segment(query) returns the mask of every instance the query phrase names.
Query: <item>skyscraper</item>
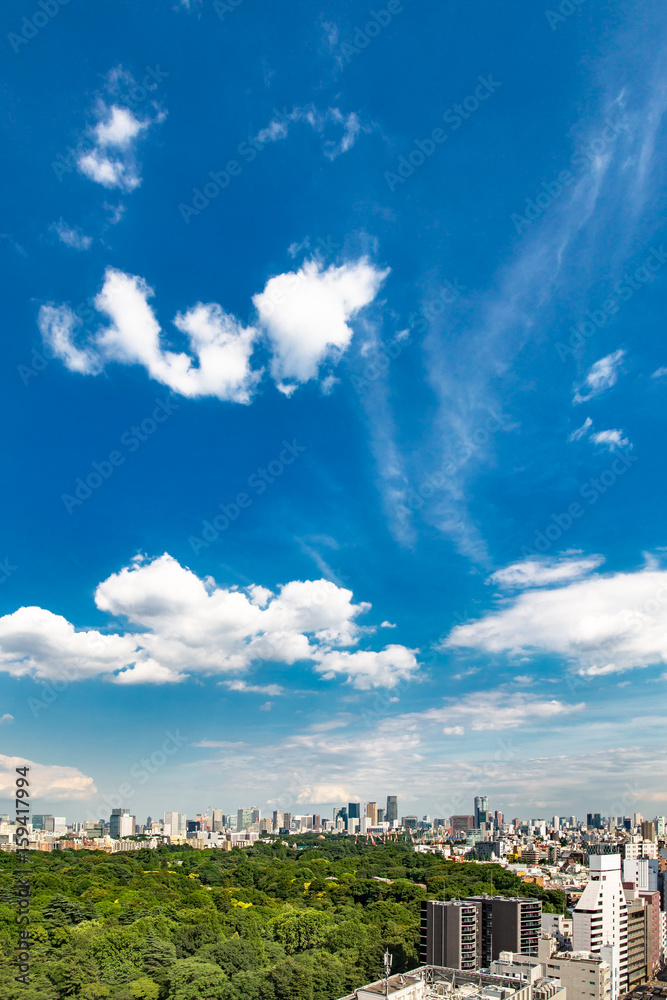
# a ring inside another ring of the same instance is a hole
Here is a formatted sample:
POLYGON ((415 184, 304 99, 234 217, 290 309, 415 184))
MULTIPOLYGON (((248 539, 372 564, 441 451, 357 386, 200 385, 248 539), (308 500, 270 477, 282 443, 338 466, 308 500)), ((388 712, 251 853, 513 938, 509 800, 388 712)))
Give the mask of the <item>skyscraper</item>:
POLYGON ((350 802, 348 805, 348 819, 360 819, 361 813, 361 807, 359 802, 350 802))
POLYGON ((376 802, 368 802, 366 806, 366 815, 368 819, 370 826, 377 826, 378 820, 378 810, 376 802))
POLYGON ((387 796, 387 802, 385 814, 385 821, 389 823, 390 827, 394 825, 394 823, 398 821, 398 800, 397 796, 387 796))
POLYGON ((474 827, 479 829, 481 822, 488 823, 489 804, 487 796, 476 796, 474 800, 474 827))

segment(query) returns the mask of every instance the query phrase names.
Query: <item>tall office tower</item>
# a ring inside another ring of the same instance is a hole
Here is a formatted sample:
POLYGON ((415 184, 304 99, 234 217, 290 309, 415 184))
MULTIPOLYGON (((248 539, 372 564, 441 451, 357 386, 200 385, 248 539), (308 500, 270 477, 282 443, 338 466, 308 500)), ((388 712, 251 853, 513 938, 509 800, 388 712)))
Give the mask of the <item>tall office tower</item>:
POLYGON ((361 806, 359 802, 350 802, 348 805, 348 819, 361 819, 361 806))
POLYGON ((421 918, 421 962, 469 970, 489 966, 504 950, 537 957, 541 926, 542 901, 526 898, 476 896, 462 900, 444 902, 432 901, 422 903, 421 918))
POLYGON ((187 829, 187 818, 186 814, 181 814, 177 812, 165 812, 164 817, 164 834, 173 837, 185 837, 187 829))
POLYGON ((554 816, 552 822, 553 829, 555 833, 558 833, 560 829, 560 819, 558 816, 554 816))
POLYGON ((366 815, 368 819, 370 826, 377 826, 378 820, 378 810, 376 802, 368 802, 366 806, 366 815))
POLYGON ((378 806, 377 815, 377 820, 378 824, 382 824, 385 820, 385 809, 378 806))
POLYGON ((312 818, 312 826, 313 830, 320 830, 322 825, 321 820, 321 816, 318 814, 314 814, 312 818))
POLYGON ((116 808, 112 810, 109 822, 109 837, 117 839, 134 834, 134 817, 129 815, 129 809, 116 808))
POLYGON ((385 821, 388 822, 391 828, 398 820, 398 800, 397 796, 387 796, 387 799, 385 815, 385 821))
POLYGON ((212 813, 212 828, 213 832, 221 832, 224 830, 223 817, 223 811, 220 809, 214 809, 212 813))
POLYGON ((452 837, 454 840, 466 838, 468 830, 474 828, 474 816, 470 815, 455 815, 450 817, 450 825, 452 833, 452 837))
POLYGON ((504 814, 500 811, 496 810, 494 817, 495 826, 498 830, 503 824, 504 820, 504 814))
POLYGON ((666 830, 667 820, 664 816, 656 817, 655 821, 656 832, 659 839, 664 839, 666 830))
POLYGON ((333 814, 333 820, 335 824, 340 820, 346 827, 347 825, 348 816, 347 811, 347 807, 343 806, 341 807, 334 807, 333 814))
POLYGON ((611 1000, 617 1000, 619 994, 627 992, 628 972, 628 919, 627 906, 621 879, 621 858, 619 854, 591 854, 589 858, 590 870, 590 880, 574 910, 573 917, 573 946, 575 951, 589 951, 598 954, 611 964, 611 1000))
POLYGON ((54 828, 54 816, 43 814, 35 814, 32 818, 32 827, 34 831, 53 832, 54 828))
POLYGON ((421 934, 420 963, 470 971, 475 971, 478 967, 479 910, 477 906, 463 901, 442 902, 438 901, 426 901, 421 903, 421 934))
POLYGON ((273 827, 274 831, 278 831, 282 827, 283 823, 283 812, 278 810, 274 810, 272 815, 273 827))
POLYGON ((291 826, 292 819, 291 817, 291 813, 287 812, 283 812, 283 825, 281 829, 285 830, 289 833, 291 826))
POLYGON ((481 822, 488 822, 489 805, 487 796, 476 796, 474 800, 474 828, 479 828, 481 822), (484 819, 480 814, 484 813, 484 819))
POLYGON ((259 822, 260 816, 260 810, 256 807, 251 807, 247 808, 239 808, 237 811, 237 831, 246 830, 254 824, 259 822))
POLYGON ((656 829, 653 821, 642 821, 640 827, 642 839, 649 841, 655 842, 656 838, 656 829))

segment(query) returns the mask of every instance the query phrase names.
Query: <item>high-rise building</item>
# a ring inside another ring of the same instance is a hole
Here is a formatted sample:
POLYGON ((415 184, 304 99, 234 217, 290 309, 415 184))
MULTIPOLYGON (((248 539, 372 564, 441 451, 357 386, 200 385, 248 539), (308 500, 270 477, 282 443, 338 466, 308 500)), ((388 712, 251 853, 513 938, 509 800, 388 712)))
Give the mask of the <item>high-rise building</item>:
POLYGON ((357 820, 361 818, 361 804, 358 802, 350 802, 348 805, 348 819, 357 819, 357 820))
POLYGON ((312 826, 313 830, 320 830, 322 825, 321 820, 321 816, 318 814, 314 814, 312 818, 312 826))
POLYGON ((387 796, 387 799, 385 815, 385 821, 388 822, 391 828, 398 820, 398 800, 397 796, 387 796))
POLYGON ((590 951, 608 961, 611 967, 611 1000, 617 1000, 619 994, 627 992, 628 972, 628 912, 621 879, 621 858, 619 854, 591 854, 589 858, 590 879, 573 912, 573 946, 575 951, 590 951))
POLYGON ((455 815, 450 818, 450 825, 452 832, 452 837, 454 840, 466 838, 468 830, 474 828, 475 820, 473 815, 455 815))
POLYGON ((539 938, 541 933, 542 902, 528 897, 483 896, 469 897, 465 902, 473 902, 480 907, 481 949, 481 964, 486 967, 499 956, 501 951, 519 952, 525 955, 537 955, 539 938))
POLYGON ((223 817, 223 811, 220 809, 214 809, 212 813, 212 828, 213 832, 221 832, 224 830, 223 817))
POLYGON ((422 903, 421 922, 421 961, 450 968, 471 969, 487 967, 505 951, 517 952, 524 955, 537 956, 539 939, 541 934, 541 901, 529 898, 478 896, 462 900, 444 902, 432 901, 422 903))
POLYGON ((369 821, 369 825, 373 826, 377 826, 378 820, 378 815, 377 817, 378 810, 376 802, 368 802, 366 806, 366 815, 369 821))
POLYGON ((443 902, 430 900, 421 903, 421 936, 420 961, 425 964, 469 971, 475 971, 478 967, 479 908, 465 901, 455 901, 443 902))
POLYGON ((644 840, 655 842, 656 840, 656 829, 653 821, 641 821, 641 835, 644 840))
POLYGON ((116 839, 121 839, 135 834, 135 817, 130 815, 129 809, 116 808, 112 810, 109 822, 109 837, 116 839))
POLYGON ((377 820, 378 824, 382 824, 385 820, 385 809, 378 806, 377 815, 377 820))
POLYGON ((32 827, 34 831, 40 831, 54 833, 54 818, 52 815, 36 814, 32 818, 32 827))
POLYGON ((482 822, 487 822, 488 820, 489 807, 488 796, 476 796, 474 800, 474 828, 479 828, 482 822), (484 815, 482 818, 482 812, 484 815))
POLYGON ((187 830, 187 815, 176 812, 165 812, 164 817, 164 831, 165 835, 173 837, 185 837, 187 830))
POLYGON ((239 808, 237 811, 237 831, 246 830, 255 824, 259 824, 260 812, 258 808, 254 806, 247 808, 239 808))
POLYGON ((291 813, 287 812, 283 812, 283 824, 280 830, 285 830, 288 834, 291 828, 291 824, 292 820, 291 813))

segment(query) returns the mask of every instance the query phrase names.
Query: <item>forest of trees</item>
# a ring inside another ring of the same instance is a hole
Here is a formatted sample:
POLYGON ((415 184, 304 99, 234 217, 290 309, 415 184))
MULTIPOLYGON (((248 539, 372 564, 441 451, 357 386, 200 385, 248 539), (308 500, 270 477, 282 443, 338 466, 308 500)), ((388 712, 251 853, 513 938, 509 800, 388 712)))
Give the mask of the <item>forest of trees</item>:
POLYGON ((57 1000, 72 997, 82 1000, 333 1000, 380 976, 385 947, 392 953, 394 972, 419 965, 419 910, 422 899, 462 897, 483 892, 540 897, 546 911, 563 912, 565 895, 522 882, 498 865, 453 862, 432 854, 415 853, 409 844, 371 845, 341 836, 300 837, 288 843, 256 844, 252 849, 225 851, 170 847, 109 855, 100 851, 29 852, 26 863, 9 853, 0 852, 0 996, 5 1000, 57 1000), (30 983, 16 982, 19 935, 17 887, 19 876, 30 880, 30 983))

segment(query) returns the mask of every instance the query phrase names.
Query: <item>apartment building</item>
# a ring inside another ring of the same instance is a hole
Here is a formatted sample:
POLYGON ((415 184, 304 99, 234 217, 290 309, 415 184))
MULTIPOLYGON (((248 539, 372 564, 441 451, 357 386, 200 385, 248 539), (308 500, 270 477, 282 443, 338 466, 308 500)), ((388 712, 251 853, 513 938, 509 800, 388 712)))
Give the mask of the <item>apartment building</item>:
POLYGON ((479 909, 476 905, 463 901, 428 901, 421 904, 421 938, 420 959, 423 964, 440 966, 474 972, 478 967, 479 931, 479 909))
POLYGON ((509 898, 485 895, 462 900, 422 902, 421 915, 421 960, 425 963, 466 970, 489 966, 504 951, 518 952, 526 955, 537 956, 539 938, 541 931, 541 901, 522 897, 509 898))
POLYGON ((611 987, 610 1000, 617 1000, 619 995, 626 992, 628 987, 628 914, 626 900, 621 879, 621 858, 619 854, 590 855, 590 880, 576 906, 573 913, 573 946, 575 950, 591 952, 608 961, 611 967, 611 987))

